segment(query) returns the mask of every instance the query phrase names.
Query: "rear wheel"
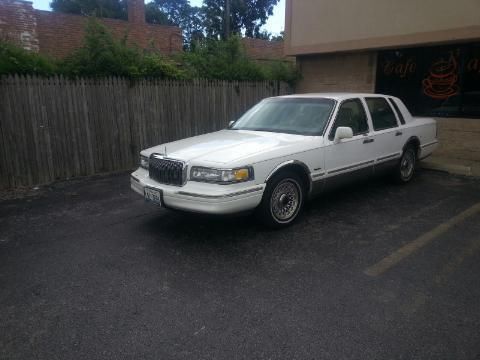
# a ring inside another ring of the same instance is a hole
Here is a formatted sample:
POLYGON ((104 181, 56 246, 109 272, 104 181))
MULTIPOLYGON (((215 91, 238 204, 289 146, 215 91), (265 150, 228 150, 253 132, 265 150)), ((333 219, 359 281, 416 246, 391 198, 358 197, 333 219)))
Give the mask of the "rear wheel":
POLYGON ((416 167, 416 151, 415 146, 409 145, 404 151, 400 160, 395 170, 394 176, 395 180, 399 183, 408 183, 413 177, 415 173, 416 167))
POLYGON ((257 210, 263 222, 268 226, 274 228, 280 228, 288 226, 295 221, 303 207, 304 199, 304 188, 301 178, 293 172, 287 171, 274 176, 267 185, 262 201, 257 210))

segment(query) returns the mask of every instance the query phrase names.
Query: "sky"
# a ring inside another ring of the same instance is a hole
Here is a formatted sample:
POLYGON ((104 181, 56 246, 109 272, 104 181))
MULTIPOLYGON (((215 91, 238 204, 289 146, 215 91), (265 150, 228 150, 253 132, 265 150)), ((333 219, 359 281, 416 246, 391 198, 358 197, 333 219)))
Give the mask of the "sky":
MULTIPOLYGON (((269 18, 266 24, 263 28, 272 33, 273 34, 278 34, 284 30, 285 5, 285 0, 280 0, 276 7, 275 7, 273 15, 269 18)), ((49 4, 51 0, 33 0, 33 4, 34 8, 44 10, 50 10, 49 4)), ((200 6, 203 0, 190 0, 191 5, 196 6, 200 6)))

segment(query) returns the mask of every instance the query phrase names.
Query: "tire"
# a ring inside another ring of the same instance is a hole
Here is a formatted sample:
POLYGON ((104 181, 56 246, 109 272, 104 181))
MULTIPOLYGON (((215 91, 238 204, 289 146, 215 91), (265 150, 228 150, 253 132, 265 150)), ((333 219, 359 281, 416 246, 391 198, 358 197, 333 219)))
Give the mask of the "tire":
POLYGON ((282 171, 272 177, 267 184, 261 203, 257 209, 257 213, 264 224, 271 228, 283 228, 289 226, 297 219, 303 208, 305 195, 305 187, 300 176, 291 171, 282 171))
POLYGON ((400 160, 397 165, 394 172, 394 179, 397 183, 401 184, 405 184, 411 181, 415 174, 417 159, 417 155, 416 148, 412 145, 408 145, 405 149, 400 160))

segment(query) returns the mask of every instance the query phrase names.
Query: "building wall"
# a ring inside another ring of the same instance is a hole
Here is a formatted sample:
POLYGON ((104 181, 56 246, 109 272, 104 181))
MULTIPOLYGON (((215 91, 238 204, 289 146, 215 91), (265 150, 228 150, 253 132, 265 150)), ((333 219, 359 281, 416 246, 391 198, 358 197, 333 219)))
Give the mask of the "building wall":
POLYGON ((28 50, 37 51, 39 50, 39 46, 37 32, 37 22, 36 15, 31 2, 11 0, 2 0, 0 3, 0 40, 6 40, 15 43, 28 50))
MULTIPOLYGON (((303 76, 302 80, 297 84, 296 93, 322 92, 360 92, 371 93, 375 92, 376 56, 376 52, 371 52, 332 54, 325 54, 297 57, 297 63, 303 76)), ((434 154, 437 156, 465 161, 480 161, 480 121, 476 119, 456 118, 436 118, 437 122, 440 145, 434 154)))
MULTIPOLYGON (((259 39, 249 38, 243 38, 242 43, 245 49, 247 56, 252 59, 259 60, 281 60, 286 59, 284 52, 284 41, 272 41, 259 39)), ((293 58, 288 58, 291 60, 293 58)))
POLYGON ((302 78, 297 85, 296 90, 297 93, 313 92, 329 92, 344 91, 365 92, 369 93, 374 92, 375 88, 376 60, 376 52, 360 52, 359 53, 337 54, 327 54, 297 57, 297 63, 302 74, 302 78))
POLYGON ((408 45, 445 42, 480 38, 480 2, 476 0, 441 1, 435 0, 406 0, 402 1, 392 0, 320 0, 286 0, 286 32, 287 36, 286 51, 287 55, 320 53, 389 47, 408 45))
MULTIPOLYGON (((59 58, 64 57, 82 45, 87 17, 32 9, 32 2, 16 0, 0 0, 0 38, 14 42, 26 49, 40 52, 40 53, 59 58)), ((142 1, 130 0, 129 5, 129 21, 110 19, 98 19, 118 38, 122 38, 127 34, 130 44, 143 48, 154 48, 167 55, 177 52, 182 50, 183 42, 181 29, 174 26, 165 26, 146 24, 144 18, 144 5, 142 1)))
POLYGON ((455 118, 436 118, 437 122, 440 145, 434 155, 451 159, 457 159, 467 161, 473 161, 480 162, 480 121, 477 119, 455 118))

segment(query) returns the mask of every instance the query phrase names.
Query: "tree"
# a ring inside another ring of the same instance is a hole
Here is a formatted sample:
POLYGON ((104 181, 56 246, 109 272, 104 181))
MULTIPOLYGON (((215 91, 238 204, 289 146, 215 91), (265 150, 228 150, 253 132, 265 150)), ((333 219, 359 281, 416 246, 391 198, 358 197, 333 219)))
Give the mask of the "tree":
POLYGON ((151 2, 145 5, 145 12, 146 22, 148 23, 160 25, 172 25, 171 21, 169 20, 168 15, 158 8, 158 6, 153 2, 151 2))
MULTIPOLYGON (((243 34, 248 37, 257 37, 262 36, 261 28, 266 22, 269 16, 273 15, 273 9, 279 0, 230 0, 230 31, 234 34, 243 34)), ((224 29, 225 23, 224 19, 225 3, 226 0, 204 0, 203 12, 204 14, 204 25, 207 36, 211 38, 217 38, 224 37, 224 29)))
POLYGON ((284 31, 281 31, 280 34, 276 35, 272 35, 270 39, 272 41, 284 41, 284 31))
POLYGON ((203 33, 203 23, 201 9, 200 7, 191 6, 189 0, 155 0, 147 5, 164 14, 168 20, 168 24, 179 26, 183 31, 184 41, 187 46, 194 38, 202 37, 203 33))
MULTIPOLYGON (((121 19, 126 20, 128 16, 127 9, 127 0, 52 0, 50 5, 54 11, 73 14, 121 19)), ((173 23, 169 20, 169 16, 154 3, 148 3, 145 7, 146 22, 161 25, 172 25, 173 23)))
POLYGON ((50 5, 53 11, 73 14, 86 15, 119 19, 127 19, 127 5, 126 0, 52 0, 50 5))
POLYGON ((256 38, 264 40, 270 40, 272 36, 272 34, 266 30, 263 30, 257 34, 256 38))

